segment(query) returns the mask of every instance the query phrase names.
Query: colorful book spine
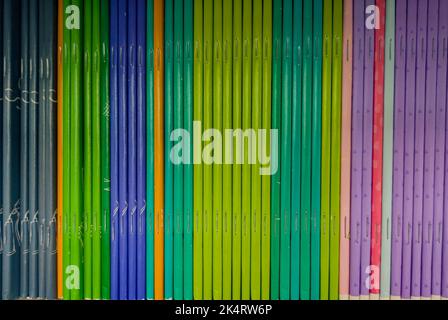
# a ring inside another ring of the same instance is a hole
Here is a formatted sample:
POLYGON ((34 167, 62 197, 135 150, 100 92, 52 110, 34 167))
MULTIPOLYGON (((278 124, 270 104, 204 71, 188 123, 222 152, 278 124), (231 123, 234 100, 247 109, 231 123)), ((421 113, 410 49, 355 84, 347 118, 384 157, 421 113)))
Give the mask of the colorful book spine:
MULTIPOLYGON (((261 185, 260 164, 258 155, 252 154, 254 164, 251 168, 251 239, 251 281, 250 298, 253 300, 260 300, 261 292, 261 216, 261 190, 261 185)), ((256 144, 258 152, 260 144, 259 144, 262 115, 262 58, 263 53, 262 48, 263 30, 262 26, 263 16, 263 1, 259 0, 253 0, 253 13, 252 64, 252 128, 255 132, 256 139, 252 141, 252 144, 256 144)), ((252 148, 251 152, 256 149, 252 148)))
POLYGON ((340 246, 339 242, 340 238, 340 209, 341 153, 341 126, 342 104, 342 61, 343 16, 343 0, 335 0, 333 3, 333 34, 332 43, 332 97, 331 120, 331 176, 330 183, 331 187, 330 198, 330 227, 329 231, 330 235, 329 280, 329 299, 334 300, 339 300, 339 272, 340 246))
POLYGON ((147 213, 146 182, 147 173, 146 158, 147 154, 146 149, 147 144, 146 139, 146 115, 147 109, 146 104, 147 100, 146 95, 146 62, 146 36, 147 24, 146 20, 147 16, 147 3, 143 0, 137 0, 137 41, 136 50, 137 80, 137 179, 137 256, 136 279, 136 299, 143 300, 146 298, 146 220, 147 213))
MULTIPOLYGON (((242 186, 242 208, 241 223, 242 233, 241 237, 242 257, 241 261, 242 266, 241 271, 241 299, 246 300, 250 300, 251 260, 251 249, 250 245, 251 231, 251 181, 250 148, 248 144, 243 144, 242 186)), ((253 8, 251 0, 243 0, 243 11, 242 15, 243 19, 242 28, 242 127, 243 131, 251 128, 252 98, 252 44, 253 34, 252 17, 253 8)))
MULTIPOLYGON (((242 154, 242 148, 236 144, 234 147, 233 185, 233 199, 232 232, 233 236, 232 247, 233 251, 232 258, 232 299, 237 300, 241 299, 241 273, 242 251, 242 230, 241 226, 242 216, 242 173, 241 158, 239 162, 237 156, 242 154)), ((233 28, 233 115, 233 129, 242 128, 242 42, 243 18, 242 14, 243 0, 235 0, 233 15, 234 19, 233 28)))
MULTIPOLYGON (((280 299, 285 300, 290 299, 290 258, 291 248, 290 237, 291 231, 290 227, 291 219, 291 136, 292 84, 292 20, 293 16, 292 11, 292 0, 286 0, 283 4, 283 30, 282 53, 282 77, 281 110, 281 169, 281 181, 282 185, 281 190, 281 205, 280 246, 280 299)), ((245 180, 243 175, 243 181, 245 180)))
POLYGON ((340 221, 340 245, 339 276, 339 300, 348 300, 349 296, 350 268, 350 196, 351 187, 350 185, 351 165, 351 124, 352 110, 353 50, 353 0, 344 0, 343 34, 343 38, 341 50, 343 55, 342 102, 341 129, 341 189, 340 210, 341 214, 340 221))
POLYGON ((118 162, 119 156, 118 139, 119 135, 118 126, 118 102, 119 98, 118 91, 119 48, 118 37, 118 0, 111 0, 110 5, 110 142, 110 172, 111 192, 110 197, 111 219, 111 231, 110 245, 111 249, 110 266, 110 298, 113 300, 119 300, 119 231, 119 177, 118 162))
POLYGON ((128 181, 128 158, 128 110, 127 106, 128 102, 127 90, 128 78, 128 58, 127 41, 128 35, 127 30, 128 0, 119 0, 118 7, 118 152, 119 156, 118 165, 118 188, 119 210, 119 244, 118 267, 118 295, 120 300, 128 300, 128 228, 129 224, 128 181))
POLYGON ((154 0, 148 0, 147 6, 146 53, 146 65, 147 69, 146 76, 146 126, 147 135, 146 140, 146 157, 147 163, 146 170, 147 174, 146 183, 146 211, 147 215, 146 220, 146 300, 154 300, 154 225, 154 163, 155 156, 154 155, 154 84, 154 0))
MULTIPOLYGON (((109 33, 110 27, 110 18, 109 14, 100 14, 100 107, 101 153, 101 211, 100 215, 101 223, 101 296, 102 300, 109 300, 111 296, 110 284, 111 272, 111 247, 110 243, 111 235, 111 145, 112 143, 111 138, 110 95, 111 97, 110 86, 110 51, 109 47, 110 43, 109 33)), ((100 1, 100 8, 101 12, 110 13, 110 3, 106 0, 100 1)))
MULTIPOLYGON (((321 154, 322 150, 321 146, 322 140, 322 58, 323 54, 322 49, 323 19, 323 4, 322 0, 314 0, 304 9, 308 19, 306 19, 308 28, 311 28, 310 20, 313 16, 312 30, 313 34, 312 49, 311 53, 311 39, 308 43, 308 50, 304 56, 305 59, 312 59, 312 72, 313 74, 311 124, 312 122, 311 144, 308 148, 312 152, 311 161, 311 206, 302 208, 305 219, 305 229, 302 224, 302 233, 307 237, 307 233, 311 232, 311 261, 306 263, 301 268, 306 279, 307 274, 310 279, 310 284, 305 280, 304 287, 305 291, 300 295, 304 299, 309 299, 318 300, 320 296, 320 253, 321 241, 320 243, 321 232, 320 228, 321 224, 321 154), (310 10, 313 11, 312 16, 310 10)), ((302 166, 302 176, 305 177, 309 168, 302 166)), ((306 155, 306 151, 301 153, 306 155)), ((308 100, 310 94, 308 91, 308 100)), ((303 186, 301 190, 305 190, 303 186)))
POLYGON ((164 48, 163 44, 164 34, 164 26, 163 22, 164 12, 164 0, 154 2, 154 216, 154 230, 155 234, 154 241, 154 259, 155 263, 154 270, 154 296, 156 300, 162 300, 164 297, 164 137, 164 111, 164 89, 163 85, 164 81, 164 48))
POLYGON ((415 121, 414 160, 414 177, 413 198, 412 257, 411 284, 410 297, 420 299, 421 295, 422 259, 423 227, 424 177, 429 176, 430 172, 424 172, 425 142, 426 85, 431 80, 427 78, 428 74, 427 55, 428 50, 427 46, 428 42, 428 12, 429 0, 423 0, 418 3, 417 33, 416 60, 416 76, 415 99, 415 121))
MULTIPOLYGON (((203 221, 203 294, 203 300, 212 300, 212 290, 213 286, 212 275, 213 222, 212 214, 213 204, 212 165, 206 162, 203 167, 203 210, 204 214, 203 221)), ((203 109, 203 127, 204 132, 213 127, 213 0, 204 0, 204 5, 203 9, 204 15, 204 67, 204 81, 203 88, 204 92, 203 109)))
POLYGON ((331 155, 332 141, 332 90, 332 79, 333 23, 333 0, 323 0, 323 62, 322 85, 322 134, 321 187, 321 252, 320 259, 321 263, 320 270, 321 274, 320 291, 320 298, 326 301, 329 297, 330 255, 330 200, 332 191, 331 186, 331 169, 332 159, 331 155))
MULTIPOLYGON (((277 150, 271 147, 271 142, 275 143, 275 139, 272 139, 273 133, 271 129, 272 111, 272 21, 272 1, 264 1, 263 6, 263 83, 262 91, 263 93, 262 99, 263 103, 262 108, 263 112, 262 121, 262 127, 266 133, 266 137, 264 140, 266 147, 266 155, 270 154, 270 163, 271 167, 270 174, 263 175, 262 180, 262 223, 261 227, 262 231, 261 250, 262 254, 261 261, 261 299, 266 300, 270 300, 270 261, 271 257, 270 253, 271 225, 271 175, 278 169, 277 156, 273 154, 272 150, 277 150)), ((265 164, 264 160, 262 163, 265 164)))
MULTIPOLYGON (((174 203, 174 218, 173 222, 174 226, 174 254, 173 258, 174 268, 174 299, 179 300, 183 300, 183 223, 184 219, 183 194, 184 183, 183 166, 183 162, 180 154, 172 154, 176 157, 174 165, 174 191, 173 195, 174 203)), ((183 128, 183 81, 182 77, 183 71, 183 57, 184 53, 183 49, 183 5, 182 1, 174 0, 174 43, 173 41, 174 50, 174 130, 178 130, 183 128)), ((173 138, 179 139, 178 133, 173 138)))
POLYGON ((164 17, 165 33, 164 41, 165 45, 165 83, 165 106, 165 117, 164 138, 165 146, 164 150, 165 170, 164 190, 165 188, 164 227, 165 232, 164 235, 165 239, 164 243, 165 273, 165 299, 169 300, 173 298, 173 273, 174 267, 173 263, 174 253, 173 234, 174 230, 173 221, 173 203, 174 199, 173 195, 174 169, 173 164, 170 160, 170 153, 173 145, 170 139, 170 135, 174 128, 174 97, 173 76, 174 50, 173 46, 174 6, 173 0, 165 0, 165 13, 164 17))
POLYGON ((92 204, 93 200, 92 177, 92 141, 92 95, 93 91, 92 74, 92 2, 87 2, 83 5, 85 14, 83 22, 84 26, 82 30, 83 36, 80 41, 83 43, 82 66, 83 104, 80 110, 83 126, 83 143, 81 146, 83 157, 82 167, 83 167, 81 184, 83 191, 83 211, 84 215, 82 237, 83 235, 84 281, 84 299, 88 300, 92 299, 92 288, 93 254, 92 250, 93 238, 93 221, 92 204))
POLYGON ((446 128, 446 109, 447 93, 446 89, 447 85, 448 69, 447 49, 445 45, 448 43, 448 21, 442 18, 448 14, 448 3, 445 1, 440 1, 439 6, 438 47, 437 95, 436 102, 436 131, 435 135, 436 139, 435 146, 436 151, 435 160, 435 177, 434 210, 433 235, 432 274, 432 299, 439 299, 442 295, 442 279, 443 243, 444 219, 444 175, 445 152, 441 151, 445 149, 446 135, 445 137, 446 128))
POLYGON ((92 213, 92 299, 98 300, 101 299, 101 280, 102 276, 101 259, 102 218, 101 197, 102 193, 101 172, 101 116, 102 112, 101 105, 101 84, 100 80, 101 68, 101 53, 100 49, 101 45, 100 34, 100 2, 95 0, 92 4, 92 121, 92 213))
POLYGON ((434 236, 433 229, 434 217, 435 167, 436 111, 437 77, 437 66, 438 60, 437 56, 438 48, 438 36, 439 0, 430 0, 428 8, 427 34, 426 83, 426 99, 425 122, 424 149, 424 169, 423 196, 423 219, 421 235, 422 249, 421 286, 420 294, 422 299, 430 299, 432 295, 432 261, 434 236))
MULTIPOLYGON (((183 278, 184 283, 183 288, 183 298, 186 300, 193 300, 193 229, 194 225, 193 208, 194 184, 193 175, 194 175, 192 162, 193 152, 193 145, 184 144, 185 152, 190 155, 190 158, 184 166, 184 191, 183 195, 184 199, 184 218, 183 222, 184 238, 183 248, 184 252, 183 269, 184 273, 183 278)), ((184 128, 191 138, 193 134, 193 105, 195 98, 193 98, 193 83, 194 79, 193 72, 193 56, 194 52, 193 43, 193 0, 186 0, 184 3, 184 27, 184 36, 183 40, 184 54, 184 67, 183 95, 184 111, 183 124, 184 128)))
POLYGON ((361 279, 361 236, 362 214, 362 169, 363 165, 362 161, 363 147, 363 111, 364 89, 364 31, 365 27, 363 18, 364 14, 364 0, 353 2, 353 13, 354 17, 353 21, 353 83, 352 130, 351 167, 351 187, 352 185, 350 204, 351 202, 350 223, 350 299, 359 299, 361 287, 360 277, 361 279))
MULTIPOLYGON (((272 72, 272 129, 278 131, 278 142, 281 138, 281 98, 282 76, 282 67, 281 63, 282 51, 282 0, 273 0, 273 49, 272 72)), ((281 209, 280 207, 281 155, 278 151, 278 171, 271 176, 271 184, 272 188, 271 193, 271 294, 270 298, 278 301, 280 292, 279 290, 280 280, 280 217, 281 209)), ((237 112, 236 105, 234 105, 234 114, 237 112)), ((234 96, 236 95, 236 91, 234 91, 234 96)))
POLYGON ((374 82, 373 139, 372 192, 372 212, 371 235, 371 243, 370 247, 371 255, 371 267, 372 277, 370 280, 370 295, 372 299, 378 299, 380 291, 380 278, 381 246, 382 195, 383 173, 383 153, 384 111, 384 98, 385 50, 385 30, 386 10, 386 1, 382 0, 376 0, 379 15, 384 18, 379 20, 379 29, 375 29, 374 82))
MULTIPOLYGON (((232 200, 233 185, 232 174, 233 166, 226 161, 232 158, 233 150, 225 143, 223 149, 223 196, 222 200, 223 218, 223 264, 222 275, 223 287, 222 298, 225 300, 230 300, 232 296, 232 204, 232 200)), ((223 84, 222 92, 223 100, 223 127, 224 131, 233 128, 232 121, 232 83, 233 56, 232 52, 233 22, 233 1, 224 1, 223 4, 223 84)))
MULTIPOLYGON (((63 119, 63 207, 63 246, 62 250, 63 262, 63 290, 62 295, 65 300, 71 300, 70 290, 66 284, 68 276, 68 269, 71 264, 71 239, 73 235, 70 221, 72 221, 70 202, 71 198, 71 167, 70 162, 71 149, 70 145, 71 141, 71 101, 70 97, 71 83, 71 69, 70 65, 71 57, 71 33, 64 22, 63 29, 63 84, 63 104, 64 108, 63 119)), ((36 285, 32 283, 35 276, 34 252, 36 252, 36 241, 30 243, 30 296, 34 297, 36 285)), ((36 201, 32 201, 30 197, 30 210, 31 214, 30 235, 31 239, 34 239, 33 235, 36 227, 34 221, 35 215, 35 210, 31 211, 35 206, 36 201)), ((32 99, 33 107, 30 111, 30 134, 36 130, 36 115, 32 116, 36 111, 35 99, 32 99)), ((36 188, 31 188, 31 184, 35 186, 37 175, 30 169, 30 195, 35 193, 36 188)), ((66 21, 66 8, 71 4, 71 0, 64 0, 64 21, 66 21)), ((36 81, 31 76, 30 87, 30 93, 36 88, 36 81)), ((35 152, 30 152, 30 163, 36 162, 35 152)), ((35 60, 36 51, 30 51, 31 61, 35 60)), ((36 19, 30 19, 30 28, 35 25, 36 19)), ((30 46, 31 50, 37 46, 37 42, 33 41, 34 46, 30 46)), ((32 1, 29 9, 36 9, 32 1)), ((30 64, 34 67, 36 62, 30 64)), ((30 37, 34 41, 36 37, 30 37)))
MULTIPOLYGON (((193 238, 193 298, 196 300, 202 300, 203 296, 203 181, 203 165, 200 159, 202 159, 202 139, 199 138, 203 133, 194 131, 193 136, 195 149, 193 150, 194 168, 194 175, 193 179, 194 183, 194 191, 193 206, 194 212, 193 223, 194 227, 193 238)), ((194 121, 202 124, 203 118, 203 86, 204 82, 203 49, 203 0, 194 0, 194 81, 193 88, 194 96, 193 117, 194 121)))
POLYGON ((392 241, 391 237, 392 215, 392 205, 393 197, 392 193, 393 187, 393 177, 394 125, 394 99, 395 61, 395 0, 386 0, 385 44, 384 53, 385 64, 384 93, 383 145, 382 195, 381 242, 380 289, 380 295, 381 299, 390 299, 391 270, 391 249, 392 241))
MULTIPOLYGON (((213 194, 210 196, 213 198, 212 229, 213 246, 212 253, 213 277, 212 281, 213 285, 213 291, 212 295, 214 300, 222 300, 222 247, 223 241, 222 237, 223 229, 222 204, 223 206, 222 197, 222 146, 216 145, 214 149, 214 156, 212 177, 213 183, 213 194)), ((223 117, 223 97, 222 93, 223 75, 223 47, 222 43, 223 31, 222 0, 214 0, 213 7, 213 45, 212 49, 213 55, 213 102, 212 121, 214 129, 222 133, 223 117)))
POLYGON ((301 99, 302 87, 302 23, 303 25, 302 16, 303 4, 301 0, 293 2, 293 13, 292 66, 292 113, 291 162, 291 212, 292 216, 291 229, 291 279, 290 298, 294 300, 298 300, 300 295, 300 235, 301 228, 300 224, 301 182, 301 170, 302 120, 302 103, 301 99))
POLYGON ((128 159, 128 197, 127 201, 128 209, 128 261, 127 284, 128 288, 127 297, 130 300, 136 300, 137 278, 137 234, 138 230, 137 181, 137 91, 137 33, 137 4, 136 0, 128 0, 127 23, 127 84, 127 117, 128 153, 127 151, 128 159))
MULTIPOLYGON (((3 210, 3 162, 0 167, 0 181, 1 179, 0 188, 0 210, 3 210)), ((0 57, 3 57, 3 23, 0 23, 0 57)), ((2 93, 0 96, 0 105, 3 109, 3 100, 4 96, 3 91, 4 87, 3 86, 3 75, 0 78, 0 86, 2 93)), ((3 111, 0 114, 0 131, 2 135, 3 140, 3 111)), ((3 264, 3 251, 0 251, 0 266, 4 265, 3 264)), ((0 15, 3 19, 4 15, 3 14, 3 2, 0 6, 0 15)), ((3 276, 0 274, 0 290, 3 290, 2 281, 3 276)), ((0 59, 0 70, 4 69, 3 59, 0 59)), ((3 216, 0 216, 0 226, 3 227, 3 216)), ((4 153, 3 152, 3 143, 0 144, 0 152, 4 153)), ((3 244, 3 240, 1 236, 0 240, 0 244, 4 245, 3 244)), ((2 295, 0 295, 0 300, 2 299, 2 295)))
MULTIPOLYGON (((396 15, 396 22, 395 26, 396 30, 395 53, 395 79, 394 83, 395 87, 394 102, 394 129, 393 138, 394 142, 393 149, 394 157, 393 157, 392 214, 391 237, 392 241, 391 260, 391 299, 399 299, 401 296, 402 259, 403 245, 403 214, 404 204, 403 200, 404 194, 404 147, 405 125, 405 109, 406 91, 405 87, 406 81, 406 61, 407 39, 406 31, 407 21, 407 15, 396 15)), ((396 12, 406 12, 407 8, 407 2, 403 0, 396 0, 396 12)))

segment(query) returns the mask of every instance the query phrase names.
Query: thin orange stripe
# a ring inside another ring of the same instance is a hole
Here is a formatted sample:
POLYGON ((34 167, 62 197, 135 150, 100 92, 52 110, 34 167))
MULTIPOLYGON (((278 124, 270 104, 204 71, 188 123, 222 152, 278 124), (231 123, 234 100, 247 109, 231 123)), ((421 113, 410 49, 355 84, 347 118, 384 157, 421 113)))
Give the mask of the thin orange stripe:
POLYGON ((155 264, 154 268, 155 272, 154 282, 155 300, 162 300, 164 296, 164 89, 163 85, 164 81, 164 49, 163 45, 164 37, 164 27, 163 23, 164 11, 164 0, 154 0, 154 84, 154 178, 154 198, 155 220, 155 237, 154 252, 155 264))

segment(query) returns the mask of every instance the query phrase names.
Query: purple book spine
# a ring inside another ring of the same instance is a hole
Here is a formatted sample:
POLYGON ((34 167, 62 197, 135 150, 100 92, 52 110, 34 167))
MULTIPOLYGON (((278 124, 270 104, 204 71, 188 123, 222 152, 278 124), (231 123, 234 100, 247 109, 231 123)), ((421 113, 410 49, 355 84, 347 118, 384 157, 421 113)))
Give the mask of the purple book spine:
POLYGON ((128 244, 128 300, 136 300, 137 264, 137 187, 137 147, 136 143, 137 137, 137 131, 136 82, 137 71, 136 60, 136 0, 128 0, 128 42, 127 46, 128 54, 128 120, 128 203, 129 207, 128 244))
POLYGON ((119 233, 119 300, 128 300, 128 187, 128 141, 127 137, 128 133, 127 124, 128 113, 127 104, 127 84, 128 80, 127 73, 127 15, 128 5, 127 0, 119 0, 119 24, 118 32, 119 46, 119 64, 118 81, 119 103, 118 105, 119 143, 118 147, 119 151, 119 212, 120 216, 119 225, 120 232, 119 233))
POLYGON ((414 149, 415 127, 415 91, 416 53, 417 47, 416 43, 417 23, 417 8, 418 0, 409 0, 407 11, 407 27, 406 82, 405 122, 405 136, 404 177, 404 200, 403 223, 403 241, 402 264, 402 273, 401 296, 404 298, 410 298, 411 284, 411 269, 412 247, 413 198, 414 166, 414 149))
MULTIPOLYGON (((370 280, 364 281, 365 278, 369 277, 370 264, 371 222, 371 213, 372 199, 371 195, 372 187, 372 152, 373 130, 373 100, 374 78, 374 29, 364 28, 365 32, 364 67, 364 88, 363 111, 363 134, 362 163, 362 198, 361 245, 361 296, 369 296, 369 292, 370 280)), ((365 0, 365 7, 375 5, 375 0, 365 0)))
POLYGON ((433 237, 432 272, 432 295, 436 297, 441 297, 442 266, 443 217, 444 213, 444 185, 445 149, 446 113, 447 89, 447 53, 448 31, 448 20, 444 18, 448 16, 448 1, 440 1, 439 14, 438 41, 438 60, 436 104, 435 163, 435 187, 433 237))
POLYGON ((138 173, 137 178, 137 204, 138 208, 137 239, 137 300, 144 300, 146 295, 146 0, 137 0, 137 65, 138 69, 137 78, 137 166, 138 173))
POLYGON ((426 81, 427 85, 426 94, 425 126, 424 169, 423 218, 422 265, 421 290, 421 296, 427 298, 431 298, 431 279, 433 235, 434 207, 434 176, 435 152, 436 108, 437 64, 438 18, 439 0, 429 0, 428 13, 428 38, 426 72, 427 72, 426 81))
POLYGON ((361 255, 361 223, 362 201, 362 153, 363 141, 362 137, 363 129, 363 110, 364 88, 363 84, 364 76, 364 31, 365 27, 364 22, 364 0, 354 1, 353 58, 353 102, 352 125, 351 184, 351 192, 350 247, 350 296, 355 297, 359 297, 360 293, 360 277, 361 255))
POLYGON ((119 297, 119 248, 118 236, 119 226, 119 217, 118 180, 118 113, 118 36, 118 0, 111 0, 110 7, 110 96, 110 102, 111 120, 110 124, 111 144, 111 216, 111 299, 116 301, 119 297))
POLYGON ((392 248, 391 283, 391 297, 401 297, 401 292, 402 238, 403 204, 404 182, 404 144, 405 122, 405 96, 406 92, 405 88, 406 76, 406 28, 407 24, 405 11, 407 11, 407 0, 397 0, 396 5, 396 34, 395 67, 394 128, 394 145, 393 176, 393 201, 392 224, 392 248))
POLYGON ((427 37, 428 15, 428 0, 420 0, 418 6, 417 39, 416 80, 415 119, 414 158, 414 194, 413 213, 412 256, 412 278, 411 297, 420 297, 421 293, 422 242, 423 203, 423 188, 424 154, 425 126, 426 83, 426 67, 427 37))
MULTIPOLYGON (((442 257, 443 255, 442 268, 442 297, 448 298, 448 162, 447 164, 448 156, 448 146, 445 144, 445 171, 444 200, 445 198, 444 206, 443 229, 443 249, 442 257)), ((448 69, 447 68, 446 64, 447 58, 447 46, 448 46, 446 38, 445 39, 443 54, 445 63, 444 70, 448 69)), ((448 124, 445 132, 445 138, 447 142, 448 130, 448 124)), ((445 99, 445 111, 448 106, 448 101, 445 99)), ((448 111, 446 121, 448 122, 448 111)), ((446 15, 442 17, 446 18, 446 15)), ((447 11, 445 8, 445 12, 447 11)))

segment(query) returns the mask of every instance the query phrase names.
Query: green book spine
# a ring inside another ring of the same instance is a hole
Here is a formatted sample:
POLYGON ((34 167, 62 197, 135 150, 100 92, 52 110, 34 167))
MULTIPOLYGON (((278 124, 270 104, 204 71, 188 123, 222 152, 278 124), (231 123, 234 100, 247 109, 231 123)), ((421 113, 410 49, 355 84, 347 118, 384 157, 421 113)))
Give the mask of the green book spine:
POLYGON ((147 104, 146 108, 147 112, 147 177, 146 183, 147 193, 147 217, 146 232, 147 236, 146 241, 146 296, 148 300, 154 299, 154 0, 147 0, 147 46, 146 50, 147 56, 147 75, 147 104))
MULTIPOLYGON (((276 143, 275 139, 271 140, 271 128, 272 84, 272 0, 267 0, 263 2, 263 62, 262 106, 262 127, 265 131, 266 137, 264 140, 266 151, 262 159, 266 161, 269 154, 270 171, 262 176, 262 192, 261 197, 262 223, 261 227, 262 231, 261 248, 261 299, 266 300, 270 300, 270 243, 271 239, 270 235, 271 229, 271 175, 277 168, 277 156, 272 153, 278 151, 274 148, 271 149, 271 141, 276 143)), ((263 165, 266 165, 265 161, 261 161, 263 165)))
MULTIPOLYGON (((203 202, 204 219, 203 242, 203 282, 203 299, 208 300, 212 300, 212 287, 213 283, 212 279, 213 231, 213 166, 209 161, 204 163, 203 180, 204 195, 203 202)), ((204 0, 204 83, 203 118, 204 132, 212 128, 213 124, 213 0, 204 0)), ((210 140, 208 144, 204 143, 204 154, 206 153, 206 149, 210 147, 210 140)))
POLYGON ((311 170, 311 217, 310 221, 311 239, 311 261, 307 266, 307 273, 310 280, 307 284, 308 288, 305 295, 308 299, 318 300, 320 295, 320 242, 321 226, 320 222, 321 206, 321 163, 322 119, 322 36, 323 20, 322 7, 322 0, 313 0, 309 5, 310 9, 314 5, 314 10, 313 15, 308 15, 313 17, 313 22, 310 26, 312 25, 313 39, 313 60, 312 83, 312 101, 311 109, 312 107, 311 117, 307 121, 312 124, 311 145, 309 149, 311 152, 311 161, 310 166, 303 171, 311 170))
POLYGON ((283 4, 283 30, 282 53, 282 73, 281 134, 281 166, 282 170, 281 175, 281 224, 280 228, 281 232, 280 249, 280 299, 285 300, 290 299, 290 256, 291 244, 290 240, 291 234, 290 224, 291 220, 291 139, 292 79, 292 8, 292 0, 285 0, 283 4))
POLYGON ((313 1, 309 0, 305 0, 303 10, 303 47, 302 80, 303 84, 302 93, 302 118, 301 171, 301 239, 300 243, 301 247, 300 252, 301 256, 300 263, 300 288, 299 295, 302 300, 310 300, 310 280, 311 262, 312 258, 311 253, 311 236, 310 234, 312 221, 311 216, 312 195, 311 191, 312 183, 312 174, 311 169, 313 168, 312 155, 312 151, 315 147, 312 143, 313 125, 312 127, 313 95, 313 84, 312 80, 313 68, 313 1))
POLYGON ((333 33, 332 82, 331 134, 331 168, 330 223, 330 262, 329 285, 329 298, 336 301, 339 297, 339 250, 340 228, 340 192, 341 148, 341 126, 342 104, 342 47, 343 25, 343 0, 334 0, 333 5, 333 33))
MULTIPOLYGON (((192 229, 193 225, 193 166, 190 162, 184 165, 184 226, 184 291, 184 299, 188 300, 192 300, 193 296, 193 233, 192 229)), ((185 0, 184 3, 184 68, 183 96, 184 102, 184 127, 191 138, 193 133, 193 43, 193 0, 185 0)), ((193 147, 190 143, 188 153, 191 157, 193 153, 193 147)))
MULTIPOLYGON (((243 143, 242 187, 242 260, 241 297, 244 301, 250 299, 251 261, 250 240, 251 236, 250 232, 251 228, 251 177, 250 152, 251 152, 249 143, 243 143)), ((242 127, 243 131, 251 129, 251 103, 252 97, 251 93, 252 85, 252 0, 243 0, 243 53, 242 94, 242 127)))
MULTIPOLYGON (((278 131, 278 141, 280 141, 281 135, 280 129, 281 125, 281 97, 282 75, 281 55, 282 33, 282 0, 273 0, 273 49, 272 72, 272 129, 278 131)), ((271 183, 272 187, 271 194, 271 300, 279 300, 280 268, 280 200, 281 156, 278 151, 278 169, 271 178, 271 183)))
MULTIPOLYGON (((78 300, 83 299, 84 295, 84 275, 82 246, 84 241, 83 236, 83 220, 84 216, 83 205, 83 195, 87 191, 82 185, 82 174, 83 170, 82 161, 83 157, 82 146, 83 142, 82 121, 82 70, 82 38, 81 29, 74 28, 71 32, 71 47, 70 70, 71 82, 70 95, 70 105, 71 111, 70 118, 71 122, 70 143, 70 158, 71 162, 70 167, 70 187, 71 227, 72 231, 71 244, 71 261, 70 272, 72 276, 79 275, 79 277, 75 277, 74 283, 71 287, 71 300, 78 300)), ((80 0, 73 0, 72 4, 80 8, 81 26, 83 26, 84 11, 80 0)))
POLYGON ((254 150, 259 151, 259 133, 262 126, 262 83, 263 41, 263 0, 253 0, 253 35, 252 44, 253 44, 252 57, 252 128, 255 132, 255 138, 252 142, 252 147, 250 151, 253 158, 251 188, 251 277, 251 299, 260 301, 261 293, 261 216, 262 212, 261 207, 261 184, 260 165, 258 153, 253 153, 254 150))
POLYGON ((82 191, 84 203, 84 226, 83 230, 84 266, 84 299, 92 299, 92 284, 93 256, 92 252, 93 234, 92 201, 93 203, 92 180, 92 90, 92 1, 86 1, 84 7, 84 28, 83 74, 83 84, 84 88, 83 95, 83 109, 84 125, 83 145, 80 147, 84 149, 83 169, 83 186, 82 191))
MULTIPOLYGON (((241 239, 242 241, 241 217, 242 203, 241 193, 242 189, 242 171, 241 160, 236 157, 242 157, 242 147, 234 143, 233 189, 233 201, 232 205, 233 209, 232 218, 233 234, 232 251, 232 298, 238 301, 241 297, 241 266, 242 258, 241 254, 242 246, 241 239)), ((242 128, 242 0, 235 0, 233 14, 234 19, 233 30, 233 129, 242 128)))
POLYGON ((332 79, 332 34, 333 30, 332 21, 332 4, 333 0, 324 0, 323 13, 324 13, 323 24, 323 68, 322 91, 322 162, 321 193, 321 262, 321 273, 320 294, 321 300, 327 300, 329 297, 329 277, 330 251, 330 213, 331 175, 331 142, 332 131, 331 127, 332 79))
POLYGON ((291 181, 292 179, 291 190, 291 211, 292 215, 291 226, 291 300, 299 300, 300 284, 300 240, 301 230, 300 226, 301 182, 301 136, 302 124, 301 120, 302 114, 301 102, 302 94, 302 27, 303 23, 302 18, 302 13, 303 5, 302 0, 294 0, 293 5, 293 34, 292 47, 293 62, 292 89, 292 138, 291 142, 292 148, 291 181))
MULTIPOLYGON (((213 263, 213 299, 218 300, 222 300, 222 251, 223 237, 222 196, 222 148, 218 143, 214 149, 213 180, 213 263)), ((213 38, 213 112, 213 128, 222 133, 223 113, 223 98, 222 93, 223 61, 222 57, 223 53, 222 45, 223 29, 222 0, 214 0, 214 16, 213 29, 214 33, 213 38)))
MULTIPOLYGON (((183 216, 184 212, 183 201, 183 191, 184 187, 183 174, 183 166, 181 160, 181 154, 175 154, 175 157, 179 157, 174 165, 174 254, 173 258, 174 274, 174 299, 179 300, 183 300, 183 216)), ((183 101, 183 79, 182 81, 183 70, 183 0, 174 0, 174 130, 183 129, 183 114, 184 110, 183 101)))
POLYGON ((92 298, 97 300, 101 298, 101 211, 102 186, 101 179, 101 170, 97 170, 101 167, 101 112, 100 59, 100 1, 96 0, 92 2, 92 298))
POLYGON ((100 39, 101 43, 100 52, 100 110, 101 116, 100 120, 101 140, 101 197, 101 253, 101 298, 104 300, 110 300, 110 125, 109 76, 109 14, 101 14, 101 12, 109 13, 109 0, 101 0, 100 5, 100 11, 97 13, 100 17, 100 39))
MULTIPOLYGON (((193 136, 194 142, 193 158, 194 156, 194 178, 193 176, 194 186, 193 205, 194 211, 193 254, 193 282, 194 286, 193 298, 196 300, 202 300, 203 296, 203 166, 201 161, 202 157, 202 131, 200 128, 199 132, 194 131, 193 136)), ((204 86, 203 69, 203 0, 194 0, 194 81, 193 88, 194 94, 193 117, 194 121, 203 124, 203 84, 204 86)))
MULTIPOLYGON (((232 296, 232 189, 232 167, 231 163, 233 151, 230 144, 224 143, 223 148, 223 199, 222 203, 223 207, 223 268, 222 272, 223 286, 223 293, 222 298, 225 300, 230 300, 232 296)), ((224 1, 223 2, 223 126, 224 132, 232 128, 232 79, 233 57, 232 53, 233 11, 233 1, 224 1)))
POLYGON ((71 105, 70 107, 71 97, 70 93, 71 87, 70 83, 71 77, 71 32, 67 27, 65 22, 67 17, 66 8, 71 5, 71 0, 64 0, 63 39, 63 104, 64 108, 63 119, 63 252, 63 296, 64 300, 71 300, 70 290, 67 284, 69 273, 67 272, 71 264, 71 245, 74 235, 71 223, 72 219, 70 202, 71 198, 71 165, 72 161, 70 156, 71 154, 71 105))

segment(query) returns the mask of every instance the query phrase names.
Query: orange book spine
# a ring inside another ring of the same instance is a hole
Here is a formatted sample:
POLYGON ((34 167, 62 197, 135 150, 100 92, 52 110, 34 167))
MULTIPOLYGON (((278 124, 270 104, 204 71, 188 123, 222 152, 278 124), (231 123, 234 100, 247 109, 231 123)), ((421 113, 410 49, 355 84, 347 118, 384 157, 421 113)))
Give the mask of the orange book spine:
POLYGON ((164 81, 164 26, 163 22, 164 12, 164 0, 154 0, 154 7, 154 80, 154 200, 155 222, 154 255, 155 260, 154 273, 154 291, 156 300, 162 300, 164 296, 164 89, 163 85, 164 81))

